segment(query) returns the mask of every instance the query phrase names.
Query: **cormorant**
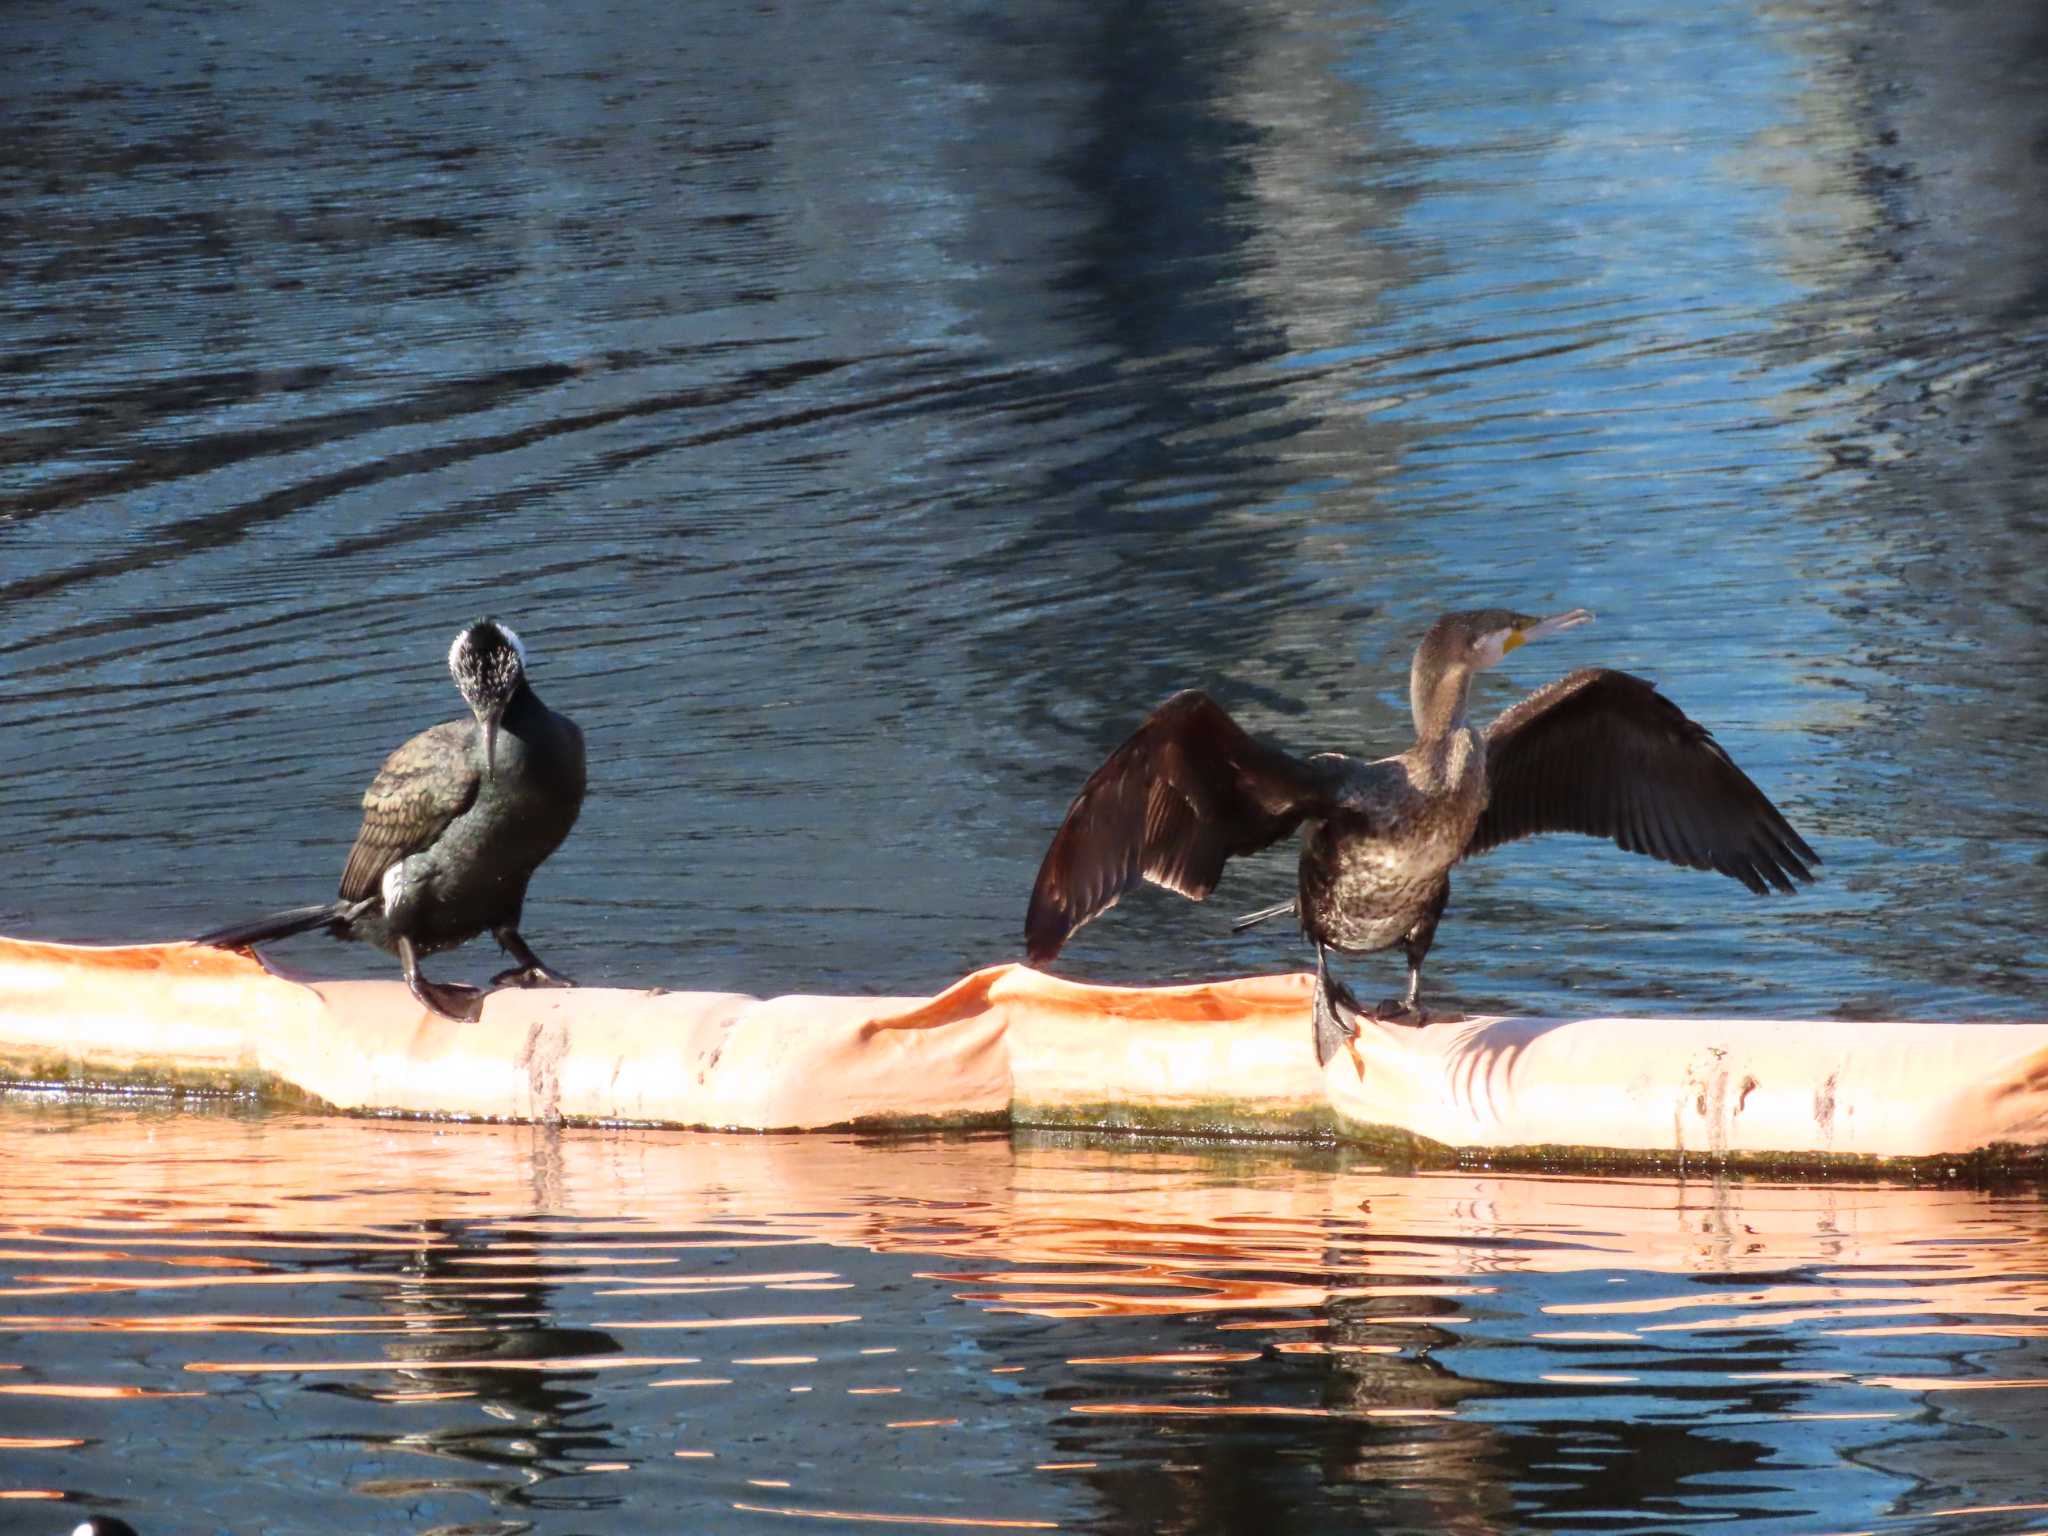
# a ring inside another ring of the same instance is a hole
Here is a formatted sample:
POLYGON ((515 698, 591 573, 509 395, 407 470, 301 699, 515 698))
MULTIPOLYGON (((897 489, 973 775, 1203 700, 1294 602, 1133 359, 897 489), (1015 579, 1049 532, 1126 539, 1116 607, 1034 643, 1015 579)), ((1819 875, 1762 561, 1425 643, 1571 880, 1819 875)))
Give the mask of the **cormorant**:
POLYGON ((1821 860, 1709 733, 1641 678, 1601 667, 1578 670, 1510 706, 1482 732, 1466 720, 1471 678, 1523 644, 1587 622, 1592 613, 1576 609, 1544 619, 1497 609, 1439 617, 1415 651, 1409 684, 1417 742, 1399 755, 1371 761, 1331 752, 1303 759, 1253 740, 1206 693, 1187 689, 1167 699, 1086 783, 1069 808, 1040 867, 1026 918, 1027 953, 1032 964, 1049 962, 1075 930, 1110 907, 1142 878, 1198 901, 1210 894, 1228 858, 1262 850, 1307 823, 1296 898, 1238 919, 1237 929, 1295 910, 1318 958, 1312 1022, 1319 1064, 1354 1037, 1363 1008, 1327 967, 1326 950, 1363 954, 1401 945, 1410 966, 1406 998, 1382 1004, 1374 1017, 1418 1024, 1429 1022, 1417 1001, 1422 967, 1447 901, 1451 866, 1514 839, 1559 830, 1612 838, 1621 849, 1731 876, 1756 893, 1791 892, 1821 860))
POLYGON ((424 1005, 448 1018, 478 1018, 483 997, 472 988, 433 984, 420 973, 418 957, 461 944, 488 929, 517 965, 493 978, 493 985, 573 985, 537 958, 518 931, 523 901, 532 874, 562 842, 578 817, 586 783, 583 734, 571 720, 545 706, 528 683, 523 644, 510 626, 489 617, 463 628, 449 650, 448 667, 474 718, 446 721, 414 736, 387 758, 363 798, 364 819, 348 857, 335 902, 292 909, 204 934, 196 942, 238 948, 324 927, 339 937, 366 940, 398 955, 408 987, 424 1005))

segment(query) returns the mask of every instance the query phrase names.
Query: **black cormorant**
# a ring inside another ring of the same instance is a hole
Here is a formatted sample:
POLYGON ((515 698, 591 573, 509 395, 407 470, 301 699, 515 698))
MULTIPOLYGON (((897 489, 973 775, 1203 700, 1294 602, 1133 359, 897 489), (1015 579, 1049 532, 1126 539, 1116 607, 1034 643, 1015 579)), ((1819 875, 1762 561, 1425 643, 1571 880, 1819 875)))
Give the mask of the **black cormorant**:
POLYGON ((1577 609, 1544 619, 1497 609, 1449 614, 1432 625, 1412 660, 1409 696, 1418 740, 1404 753, 1373 761, 1328 752, 1304 759, 1256 742, 1204 693, 1190 689, 1168 698, 1086 783, 1067 811, 1038 873, 1026 919, 1027 952, 1034 965, 1051 960, 1070 936, 1143 878, 1198 901, 1209 895, 1229 858, 1262 850, 1307 823, 1296 898, 1239 919, 1238 928, 1295 910, 1318 958, 1312 1021, 1319 1064, 1356 1035, 1361 1006, 1327 969, 1326 950, 1363 954, 1401 945, 1410 966, 1407 995, 1375 1012, 1388 1021, 1427 1023, 1418 1001, 1421 970, 1449 895, 1448 871, 1460 860, 1534 833, 1567 831, 1611 838, 1625 850, 1728 875, 1757 893, 1790 892, 1821 860, 1712 737, 1644 679, 1609 669, 1579 670, 1520 700, 1480 732, 1466 720, 1471 678, 1523 644, 1591 620, 1577 609))
POLYGON ((238 948, 319 928, 375 944, 398 955, 409 988, 424 1005, 450 1018, 475 1019, 483 1001, 475 990, 431 983, 420 973, 418 957, 458 945, 488 929, 517 965, 493 978, 493 984, 568 986, 571 981, 543 964, 518 932, 523 902, 531 875, 564 840, 578 817, 586 786, 583 734, 572 721, 544 705, 528 682, 523 644, 509 625, 487 618, 463 628, 450 647, 448 667, 474 717, 444 722, 414 736, 387 758, 363 798, 364 819, 348 857, 335 902, 285 911, 204 934, 196 942, 238 948))

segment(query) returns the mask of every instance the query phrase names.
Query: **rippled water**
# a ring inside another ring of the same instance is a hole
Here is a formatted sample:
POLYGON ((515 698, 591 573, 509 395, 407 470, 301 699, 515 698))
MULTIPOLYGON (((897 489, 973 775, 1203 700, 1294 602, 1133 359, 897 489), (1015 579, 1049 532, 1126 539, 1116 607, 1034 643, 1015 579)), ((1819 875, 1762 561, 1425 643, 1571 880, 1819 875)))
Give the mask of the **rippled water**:
MULTIPOLYGON (((1582 663, 1642 670, 1714 730, 1826 857, 1823 883, 1783 902, 1565 838, 1503 850, 1462 872, 1430 975, 1446 1006, 1984 1019, 2040 1016, 2048 906, 2048 524, 2047 26, 2024 5, 1570 1, 1538 10, 1193 0, 1138 4, 546 6, 454 0, 90 7, 13 0, 0 66, 0 932, 78 940, 165 938, 330 892, 380 755, 457 705, 440 660, 458 622, 494 610, 527 635, 541 691, 589 732, 593 789, 581 826, 536 882, 525 927, 544 957, 591 982, 921 992, 1015 951, 1030 876, 1068 796, 1155 700, 1190 683, 1297 748, 1401 746, 1408 650, 1446 605, 1593 606, 1601 623, 1518 655, 1479 707, 1582 663)), ((819 1510, 1108 1530, 1890 1529, 2048 1530, 2039 1473, 2044 1206, 2037 1193, 1390 1177, 1320 1156, 452 1131, 4 1106, 0 1491, 125 1501, 149 1530, 812 1528, 819 1510)), ((1100 979, 1163 980, 1299 966, 1289 934, 1227 935, 1225 918, 1287 889, 1289 853, 1236 868, 1211 907, 1141 894, 1076 940, 1062 967, 1100 979)), ((279 956, 307 971, 389 975, 388 959, 306 939, 279 956)), ((1355 963, 1366 996, 1398 979, 1392 960, 1355 963)), ((477 945, 440 974, 496 969, 477 945)))
MULTIPOLYGON (((149 1531, 798 1531, 879 1521, 930 1530, 1453 1532, 1701 1529, 1733 1520, 1756 1532, 1937 1531, 1963 1536, 2048 1528, 2038 1450, 2048 1372, 2048 1215, 2037 1195, 1960 1188, 1395 1174, 1325 1151, 1155 1149, 992 1138, 884 1143, 235 1117, 17 1102, 0 1114, 0 1495, 122 1510, 149 1531)), ((5 1529, 68 1530, 61 1510, 28 1510, 5 1529)))
MULTIPOLYGON (((1257 0, 914 8, 614 5, 568 29, 554 8, 457 0, 95 10, 24 0, 0 68, 0 718, 7 720, 0 931, 93 941, 177 935, 330 890, 380 754, 458 705, 440 662, 456 623, 488 608, 523 626, 543 693, 590 732, 593 792, 580 828, 536 885, 527 924, 540 952, 582 978, 728 989, 924 989, 1016 950, 1030 876, 1065 802, 1102 753, 1173 687, 1208 685, 1249 723, 1301 748, 1402 746, 1407 653, 1448 604, 1591 605, 1602 622, 1517 656, 1480 707, 1587 662, 1644 670, 1718 733, 1827 858, 1825 883, 1786 903, 1566 838, 1505 850, 1461 874, 1432 975, 1446 1005, 1959 1017, 2038 1016, 2048 849, 2037 767, 2048 738, 2044 381, 2048 31, 2022 7, 1574 3, 1516 21, 1422 4, 1288 8, 1257 0)), ((1299 942, 1276 928, 1233 940, 1224 918, 1288 888, 1285 850, 1233 872, 1214 908, 1136 897, 1072 947, 1073 972, 1148 980, 1299 966, 1299 942)), ((291 951, 302 967, 387 974, 390 962, 309 939, 291 951)))

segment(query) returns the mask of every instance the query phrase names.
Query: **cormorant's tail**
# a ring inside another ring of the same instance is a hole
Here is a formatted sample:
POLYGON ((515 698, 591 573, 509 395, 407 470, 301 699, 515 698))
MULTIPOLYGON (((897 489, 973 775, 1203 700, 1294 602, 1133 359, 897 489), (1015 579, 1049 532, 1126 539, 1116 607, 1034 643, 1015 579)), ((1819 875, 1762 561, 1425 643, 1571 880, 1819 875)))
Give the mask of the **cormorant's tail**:
POLYGON ((1276 917, 1293 913, 1297 907, 1297 898, 1290 898, 1284 902, 1240 916, 1232 921, 1231 932, 1239 932, 1276 917))
POLYGON ((254 944, 316 930, 353 915, 360 903, 347 901, 336 901, 289 909, 210 931, 197 937, 193 942, 224 948, 246 948, 254 944))

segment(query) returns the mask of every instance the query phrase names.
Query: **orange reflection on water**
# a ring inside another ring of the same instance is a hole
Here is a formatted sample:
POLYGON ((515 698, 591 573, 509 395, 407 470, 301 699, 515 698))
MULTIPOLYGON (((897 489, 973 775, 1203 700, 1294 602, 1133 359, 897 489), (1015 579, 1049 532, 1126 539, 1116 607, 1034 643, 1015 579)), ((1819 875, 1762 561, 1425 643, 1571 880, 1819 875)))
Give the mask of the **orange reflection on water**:
POLYGON ((1335 1409, 1309 1409, 1259 1403, 1069 1403, 1066 1413, 1091 1413, 1095 1415, 1135 1415, 1165 1419, 1330 1419, 1337 1416, 1335 1409))
POLYGON ((728 1318, 707 1318, 660 1320, 610 1320, 593 1323, 592 1327, 606 1331, 647 1330, 699 1330, 758 1327, 787 1327, 859 1323, 863 1319, 857 1314, 802 1314, 728 1318))
POLYGON ((470 1370, 552 1372, 629 1369, 701 1363, 697 1357, 602 1355, 525 1358, 489 1356, 455 1359, 412 1357, 367 1361, 227 1362, 188 1361, 182 1369, 196 1373, 227 1374, 364 1373, 388 1371, 461 1371, 470 1370))
POLYGON ((1975 1323, 1944 1323, 1935 1324, 1893 1325, 1865 1328, 1823 1330, 1827 1336, 1865 1339, 1920 1336, 1947 1337, 2048 1338, 2048 1325, 1975 1323))
POLYGON ((852 1522, 934 1526, 948 1528, 1022 1530, 1059 1530, 1059 1525, 1049 1521, 975 1518, 808 1509, 766 1506, 735 1502, 730 1506, 737 1511, 813 1519, 826 1519, 852 1522))
MULTIPOLYGON (((837 1429, 886 1408, 936 1416, 890 1422, 904 1431, 983 1424, 988 1390, 1058 1426, 1013 1462, 1047 1471, 1126 1466, 1124 1445, 1170 1433, 1128 1420, 1175 1420, 1182 1465, 1193 1446, 1281 1434, 1384 1443, 1418 1479, 1476 1489, 1502 1442, 1488 1415, 1458 1412, 1474 1392, 1500 1398, 1507 1419, 1536 1380, 1664 1394, 1655 1373, 1681 1357, 1700 1414, 1736 1409, 1752 1423, 1908 1418, 1925 1411, 1859 1388, 1946 1394, 1936 1416, 2030 1412, 2027 1345, 2048 1325, 2039 1207, 1963 1189, 1441 1172, 1400 1177, 1322 1153, 1175 1150, 986 1138, 860 1144, 834 1136, 769 1138, 261 1118, 246 1124, 158 1115, 146 1133, 113 1114, 67 1138, 102 1155, 85 1176, 49 1153, 27 1160, 0 1116, 0 1165, 31 1172, 0 1191, 10 1304, 0 1333, 115 1333, 111 1340, 29 1338, 10 1350, 49 1374, 129 1376, 127 1368, 50 1365, 87 1348, 147 1350, 151 1334, 221 1334, 222 1350, 179 1340, 155 1358, 160 1372, 198 1351, 195 1373, 262 1375, 236 1391, 348 1395, 353 1403, 456 1404, 448 1421, 494 1417, 543 1448, 541 1478, 647 1443, 621 1433, 550 1454, 520 1395, 547 1383, 476 1384, 507 1372, 605 1375, 575 1390, 616 1425, 655 1423, 719 1447, 715 1479, 658 1459, 684 1482, 729 1490, 748 1473, 788 1470, 722 1431, 749 1412, 837 1429), (788 1377, 630 1376, 699 1364, 697 1357, 588 1353, 595 1340, 532 1338, 533 1360, 488 1350, 475 1334, 538 1334, 555 1327, 632 1337, 690 1330, 692 1347, 825 1348, 826 1354, 742 1356, 732 1366, 801 1365, 815 1396, 783 1395, 788 1377), (926 1275, 938 1325, 900 1334, 900 1306, 815 1314, 636 1316, 786 1306, 770 1289, 866 1286, 871 1260, 835 1264, 834 1250, 912 1257, 887 1273, 926 1275), (971 1329, 983 1353, 919 1379, 916 1403, 849 1407, 843 1397, 902 1395, 900 1380, 971 1329), (1971 1343, 2018 1340, 1998 1378, 1978 1378, 1971 1343), (1857 1336, 1932 1338, 1909 1357, 1858 1351, 1857 1336), (824 1328, 843 1333, 714 1340, 697 1331, 824 1328), (1498 1342, 1521 1351, 1511 1379, 1492 1379, 1498 1342), (294 1360, 390 1348, 405 1358, 294 1360), (296 1338, 355 1334, 372 1343, 303 1345, 296 1338), (1003 1314, 1072 1321, 1060 1328, 1021 1327, 1003 1314), (647 1389, 732 1388, 664 1400, 647 1389), (1852 1370, 1730 1369, 1849 1363, 1852 1370), (899 1353, 879 1372, 852 1357, 899 1353)), ((1054 1530, 1053 1522, 769 1508, 805 1521, 1054 1530)), ((408 1452, 464 1456, 463 1440, 436 1442, 433 1410, 391 1407, 408 1452)), ((1096 1498, 1108 1478, 1067 1481, 1061 1498, 1096 1498)), ((1127 1465, 1147 1475, 1167 1467, 1134 1451, 1127 1465)))
POLYGON ((1323 1355, 1384 1355, 1395 1356, 1403 1353, 1403 1346, 1386 1344, 1334 1343, 1323 1341, 1282 1341, 1271 1346, 1276 1354, 1323 1355))
MULTIPOLYGON (((161 1314, 144 1317, 92 1318, 54 1318, 28 1315, 0 1316, 0 1330, 20 1334, 108 1332, 182 1334, 244 1334, 315 1337, 436 1334, 436 1336, 501 1331, 488 1325, 469 1324, 429 1314, 411 1316, 395 1314, 382 1318, 340 1316, 314 1320, 279 1317, 242 1317, 220 1314, 161 1314)), ((501 1323, 511 1315, 496 1314, 501 1323)))
POLYGON ((193 1398, 207 1395, 199 1391, 171 1391, 131 1386, 105 1386, 66 1384, 0 1384, 1 1395, 103 1400, 193 1398))
POLYGON ((1070 1357, 1066 1363, 1074 1366, 1104 1365, 1205 1363, 1229 1363, 1255 1360, 1261 1358, 1258 1352, 1202 1351, 1188 1351, 1117 1355, 1070 1357))
POLYGON ((2036 1502, 1982 1505, 1937 1510, 1928 1512, 1930 1517, 1971 1516, 1985 1514, 2048 1510, 2048 1501, 2036 1502))
POLYGON ((1529 1335, 1533 1340, 1565 1342, 1626 1342, 1640 1340, 1641 1334, 1623 1330, 1556 1330, 1533 1332, 1529 1335))
POLYGON ((423 1403, 472 1399, 478 1395, 475 1391, 466 1389, 442 1391, 405 1391, 401 1390, 376 1392, 369 1394, 374 1400, 398 1403, 423 1403))

